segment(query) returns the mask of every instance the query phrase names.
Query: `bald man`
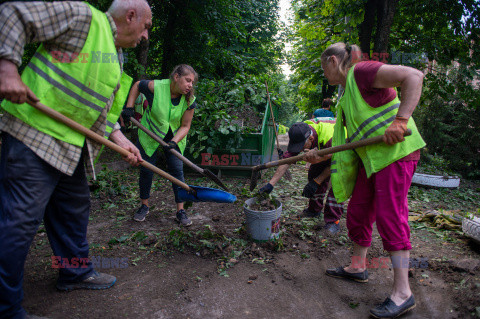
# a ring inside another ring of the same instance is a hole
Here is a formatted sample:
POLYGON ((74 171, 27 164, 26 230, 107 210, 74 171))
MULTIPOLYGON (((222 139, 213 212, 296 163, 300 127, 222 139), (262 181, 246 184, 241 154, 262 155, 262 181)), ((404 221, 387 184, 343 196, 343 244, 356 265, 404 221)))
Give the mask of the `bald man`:
POLYGON ((23 294, 22 288, 24 263, 31 243, 43 219, 53 252, 52 267, 60 269, 56 287, 61 290, 84 289, 107 289, 115 283, 116 277, 95 271, 89 259, 89 248, 86 236, 90 207, 90 196, 86 174, 95 176, 93 164, 102 146, 43 114, 25 102, 40 101, 131 152, 125 160, 135 166, 142 160, 139 151, 121 132, 117 122, 132 79, 123 73, 123 61, 122 48, 133 48, 143 39, 147 39, 152 17, 150 8, 145 0, 115 0, 106 14, 83 2, 11 2, 0 5, 0 98, 4 99, 2 106, 6 112, 0 123, 2 138, 0 165, 0 318, 25 318, 27 314, 21 305, 23 294), (20 77, 18 71, 25 44, 34 42, 42 43, 20 77))

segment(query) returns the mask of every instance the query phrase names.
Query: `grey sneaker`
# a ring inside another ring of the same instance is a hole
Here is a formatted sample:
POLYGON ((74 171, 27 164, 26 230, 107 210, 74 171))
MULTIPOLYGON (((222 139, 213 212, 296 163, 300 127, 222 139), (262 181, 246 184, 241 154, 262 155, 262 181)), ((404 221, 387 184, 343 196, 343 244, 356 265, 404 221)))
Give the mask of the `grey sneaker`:
POLYGON ((340 231, 340 225, 334 222, 329 222, 331 223, 326 223, 326 225, 324 227, 325 231, 327 232, 331 235, 335 235, 339 233, 340 231))
POLYGON ((107 289, 113 286, 116 281, 116 277, 111 275, 94 271, 91 275, 82 281, 78 282, 71 283, 67 283, 57 282, 56 288, 59 290, 66 291, 78 289, 93 289, 98 290, 103 289, 107 289))
POLYGON ((192 225, 192 222, 188 217, 184 209, 180 209, 176 214, 176 219, 180 224, 184 226, 188 226, 192 225))
POLYGON ((144 221, 146 216, 149 212, 149 207, 143 204, 142 204, 140 208, 138 209, 133 218, 133 220, 140 222, 142 222, 144 221))

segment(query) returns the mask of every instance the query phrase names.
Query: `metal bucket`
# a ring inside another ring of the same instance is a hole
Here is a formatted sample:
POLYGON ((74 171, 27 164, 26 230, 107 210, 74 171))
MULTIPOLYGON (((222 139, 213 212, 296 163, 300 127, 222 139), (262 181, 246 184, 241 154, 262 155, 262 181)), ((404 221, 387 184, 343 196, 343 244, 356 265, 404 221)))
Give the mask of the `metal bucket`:
POLYGON ((276 209, 268 211, 255 211, 248 208, 257 201, 257 198, 251 198, 245 201, 244 210, 246 217, 246 226, 247 234, 253 239, 257 241, 267 241, 276 238, 278 238, 280 229, 280 221, 282 209, 282 205, 281 202, 275 199, 274 201, 276 209))

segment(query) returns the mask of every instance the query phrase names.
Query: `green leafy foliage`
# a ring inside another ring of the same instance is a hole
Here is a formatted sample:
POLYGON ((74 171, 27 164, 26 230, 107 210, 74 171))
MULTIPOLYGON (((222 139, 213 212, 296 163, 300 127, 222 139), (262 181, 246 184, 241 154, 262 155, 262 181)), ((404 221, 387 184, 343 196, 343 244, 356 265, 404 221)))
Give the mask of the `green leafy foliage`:
POLYGON ((471 84, 473 80, 470 67, 460 66, 456 68, 451 68, 445 73, 440 72, 428 74, 425 80, 425 88, 421 102, 414 115, 424 138, 427 143, 426 154, 441 154, 446 168, 450 171, 460 172, 466 178, 480 178, 480 159, 479 155, 480 147, 480 91, 471 84), (436 123, 432 126, 432 118, 436 123))
POLYGON ((260 132, 267 102, 267 97, 265 81, 269 83, 270 100, 277 105, 279 110, 276 122, 289 126, 293 114, 298 113, 289 96, 292 89, 282 74, 257 76, 241 74, 237 74, 234 78, 227 80, 216 80, 202 79, 199 83, 197 89, 197 95, 200 105, 195 114, 189 134, 187 148, 196 159, 202 152, 212 153, 214 149, 219 148, 229 150, 233 153, 242 140, 242 134, 260 132))
POLYGON ((278 68, 277 61, 281 59, 283 44, 278 41, 278 33, 281 28, 278 15, 278 0, 237 0, 233 1, 221 0, 207 0, 199 1, 182 0, 172 1, 151 2, 154 17, 149 52, 150 60, 148 66, 147 73, 156 77, 166 77, 175 65, 181 63, 187 63, 193 66, 202 77, 213 78, 233 77, 237 73, 260 74, 278 68))

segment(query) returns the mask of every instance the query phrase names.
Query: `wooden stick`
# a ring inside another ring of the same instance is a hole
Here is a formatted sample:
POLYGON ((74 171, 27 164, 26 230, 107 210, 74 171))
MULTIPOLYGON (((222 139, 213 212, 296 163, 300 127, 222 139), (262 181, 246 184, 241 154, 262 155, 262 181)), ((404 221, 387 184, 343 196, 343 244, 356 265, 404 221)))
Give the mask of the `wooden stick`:
MULTIPOLYGON (((106 139, 98 134, 88 129, 76 122, 62 114, 51 108, 46 106, 39 102, 34 102, 29 100, 28 103, 32 106, 53 118, 65 124, 75 130, 83 134, 89 138, 115 151, 125 157, 127 157, 132 153, 127 150, 123 148, 111 141, 106 139)), ((189 192, 193 191, 191 187, 167 173, 153 165, 145 161, 139 163, 141 165, 149 169, 189 192)))

